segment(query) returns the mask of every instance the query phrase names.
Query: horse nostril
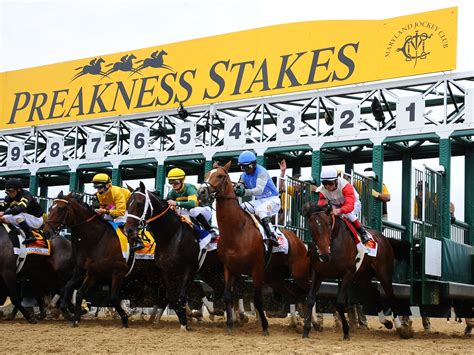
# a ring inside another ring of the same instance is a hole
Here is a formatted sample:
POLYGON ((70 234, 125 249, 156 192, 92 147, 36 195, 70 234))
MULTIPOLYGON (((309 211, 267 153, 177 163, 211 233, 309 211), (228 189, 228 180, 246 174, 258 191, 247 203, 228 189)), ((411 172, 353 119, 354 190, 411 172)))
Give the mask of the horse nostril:
POLYGON ((324 254, 319 256, 320 261, 326 263, 327 261, 328 263, 330 259, 330 255, 328 254, 324 254))

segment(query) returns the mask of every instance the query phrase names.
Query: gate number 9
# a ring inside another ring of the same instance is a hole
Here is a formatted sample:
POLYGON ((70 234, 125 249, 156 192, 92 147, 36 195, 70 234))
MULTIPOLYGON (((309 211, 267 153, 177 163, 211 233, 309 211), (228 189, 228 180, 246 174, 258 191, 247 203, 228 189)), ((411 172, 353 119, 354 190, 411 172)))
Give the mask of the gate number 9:
POLYGON ((20 156, 20 148, 17 146, 16 146, 11 149, 11 161, 15 161, 19 160, 20 156))

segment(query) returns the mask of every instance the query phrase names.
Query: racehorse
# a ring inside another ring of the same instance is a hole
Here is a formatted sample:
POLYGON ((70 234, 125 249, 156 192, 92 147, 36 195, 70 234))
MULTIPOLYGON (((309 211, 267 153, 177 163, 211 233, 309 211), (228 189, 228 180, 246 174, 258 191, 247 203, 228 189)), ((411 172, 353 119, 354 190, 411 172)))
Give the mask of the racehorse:
POLYGON ((310 320, 312 308, 315 302, 317 292, 324 278, 342 278, 336 301, 336 309, 342 321, 343 339, 349 340, 349 325, 344 314, 344 310, 350 285, 354 280, 362 290, 371 290, 379 316, 380 322, 390 329, 394 326, 383 314, 379 291, 372 284, 371 279, 375 275, 380 282, 387 298, 387 304, 392 310, 395 323, 397 330, 402 337, 409 337, 412 331, 408 326, 402 325, 398 315, 398 307, 394 297, 392 282, 392 278, 394 267, 394 258, 404 258, 409 257, 409 242, 386 238, 375 230, 369 230, 378 246, 378 251, 375 257, 365 256, 359 268, 356 272, 356 257, 357 251, 352 234, 345 222, 340 218, 333 215, 329 206, 319 206, 313 202, 307 202, 303 208, 303 214, 309 221, 313 241, 309 250, 312 270, 311 277, 311 286, 307 299, 304 324, 303 338, 308 338, 311 327, 310 320))
POLYGON ((103 58, 94 58, 94 59, 90 61, 90 64, 80 67, 75 68, 75 70, 81 70, 80 72, 73 76, 73 77, 70 82, 70 83, 80 77, 87 74, 96 75, 101 75, 102 77, 106 77, 110 79, 110 78, 103 70, 102 72, 101 64, 106 62, 103 58))
POLYGON ((218 254, 224 265, 225 288, 224 293, 224 300, 226 304, 227 320, 227 333, 232 334, 233 322, 231 309, 233 288, 235 278, 243 274, 252 276, 254 295, 254 304, 261 320, 263 335, 268 335, 268 322, 263 310, 262 285, 265 280, 274 290, 287 295, 292 293, 285 285, 284 280, 277 277, 277 269, 287 266, 291 275, 301 290, 309 290, 309 261, 306 248, 294 233, 288 230, 282 230, 289 243, 289 254, 276 253, 271 256, 269 264, 265 271, 265 249, 262 237, 251 216, 242 209, 234 192, 232 182, 228 173, 231 164, 230 160, 223 168, 215 164, 214 169, 210 171, 206 180, 202 185, 198 193, 200 200, 205 201, 216 200, 216 211, 218 224, 220 232, 220 239, 218 245, 218 254))
POLYGON ((42 297, 50 293, 53 294, 61 293, 61 289, 69 279, 72 273, 72 264, 70 260, 71 252, 71 243, 66 239, 58 235, 56 235, 50 239, 50 243, 51 251, 49 256, 31 254, 27 256, 24 264, 18 275, 16 272, 17 268, 16 263, 18 256, 13 253, 13 245, 3 224, 0 227, 0 278, 4 285, 12 303, 15 307, 13 314, 18 310, 22 313, 26 320, 31 323, 36 323, 35 318, 30 315, 21 304, 21 300, 18 293, 17 282, 24 277, 30 280, 28 285, 39 303, 40 309, 43 306, 42 297))
POLYGON ((64 226, 68 226, 72 231, 75 246, 74 261, 76 266, 73 278, 67 283, 60 307, 63 313, 67 313, 67 302, 72 294, 75 284, 84 277, 83 281, 76 295, 75 312, 73 319, 73 326, 78 326, 81 315, 81 307, 82 301, 90 289, 101 281, 111 280, 110 297, 111 304, 121 317, 123 327, 128 327, 128 316, 122 307, 119 292, 128 270, 127 264, 122 255, 120 243, 115 231, 107 221, 100 219, 93 209, 82 201, 82 196, 71 193, 65 196, 60 192, 49 212, 48 218, 45 227, 45 233, 52 233, 64 226))
MULTIPOLYGON (((167 295, 167 303, 176 311, 182 330, 187 330, 187 319, 185 310, 187 298, 187 291, 198 270, 198 264, 199 246, 194 228, 187 223, 183 223, 181 217, 168 206, 167 202, 145 188, 144 184, 140 181, 140 185, 130 196, 127 207, 128 214, 124 229, 128 237, 136 237, 139 228, 143 228, 146 224, 156 239, 155 256, 155 262, 163 274, 167 295)), ((201 270, 200 275, 207 284, 212 287, 217 295, 223 292, 222 264, 215 256, 215 252, 208 252, 201 270)))

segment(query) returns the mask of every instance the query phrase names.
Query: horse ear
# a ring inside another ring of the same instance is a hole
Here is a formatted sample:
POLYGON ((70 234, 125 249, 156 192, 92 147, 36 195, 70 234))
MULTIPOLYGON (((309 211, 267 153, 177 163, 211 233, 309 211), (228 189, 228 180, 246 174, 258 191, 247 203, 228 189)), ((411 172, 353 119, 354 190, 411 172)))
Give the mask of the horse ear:
POLYGON ((126 185, 127 189, 131 192, 135 192, 133 191, 135 190, 126 183, 126 185))
POLYGON ((225 164, 224 169, 227 173, 228 172, 230 168, 232 161, 231 159, 229 162, 225 164))
POLYGON ((213 164, 213 169, 215 169, 219 167, 219 164, 216 160, 213 164))
POLYGON ((57 198, 62 199, 64 196, 63 191, 61 190, 58 195, 57 198))
POLYGON ((143 182, 141 180, 140 183, 140 190, 142 193, 145 192, 146 188, 143 182))

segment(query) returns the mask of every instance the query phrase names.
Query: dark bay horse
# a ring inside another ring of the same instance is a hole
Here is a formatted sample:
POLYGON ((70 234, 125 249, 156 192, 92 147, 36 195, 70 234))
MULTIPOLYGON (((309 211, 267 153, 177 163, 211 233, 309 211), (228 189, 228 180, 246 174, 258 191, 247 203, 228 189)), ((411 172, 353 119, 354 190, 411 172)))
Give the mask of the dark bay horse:
POLYGON ((128 214, 124 229, 129 238, 137 236, 138 230, 147 224, 156 241, 155 254, 155 262, 163 274, 167 300, 170 306, 177 314, 182 330, 187 330, 186 299, 187 290, 198 270, 198 262, 199 246, 193 226, 182 222, 181 218, 168 206, 167 202, 145 188, 144 184, 140 181, 140 186, 131 195, 127 204, 128 214))
POLYGON ((370 291, 379 314, 379 321, 389 329, 393 327, 392 323, 384 317, 379 292, 372 284, 372 277, 375 276, 380 282, 387 298, 387 304, 392 310, 395 323, 397 330, 402 337, 407 337, 413 332, 409 328, 401 324, 398 314, 398 307, 394 297, 392 282, 394 266, 394 258, 404 258, 409 257, 409 242, 401 241, 386 238, 375 230, 369 230, 378 245, 377 257, 365 256, 359 270, 356 271, 356 263, 355 259, 357 251, 351 232, 346 224, 342 219, 331 214, 331 208, 327 206, 319 206, 315 203, 309 201, 303 208, 303 214, 309 221, 313 242, 309 251, 312 269, 311 278, 311 288, 308 295, 306 307, 303 338, 307 338, 311 328, 310 320, 312 308, 316 300, 316 295, 323 279, 341 279, 340 285, 336 301, 336 309, 342 319, 342 327, 345 341, 349 339, 349 325, 344 315, 344 311, 350 285, 354 280, 362 290, 370 291))
POLYGON ((71 254, 71 243, 66 239, 58 235, 51 238, 50 242, 51 248, 50 256, 29 254, 19 274, 16 273, 16 261, 18 257, 13 251, 13 245, 3 224, 0 224, 0 278, 4 286, 7 293, 16 309, 20 311, 28 322, 35 323, 35 319, 24 308, 21 304, 18 289, 18 281, 24 277, 29 280, 28 287, 38 301, 40 301, 40 308, 42 308, 42 297, 51 294, 60 294, 62 288, 70 278, 73 268, 70 258, 71 254))
POLYGON ((128 270, 127 264, 122 255, 120 244, 115 231, 109 223, 99 218, 92 208, 83 202, 81 196, 71 193, 65 196, 61 192, 54 201, 54 205, 50 209, 44 232, 51 233, 64 226, 68 226, 73 232, 73 243, 76 243, 75 250, 75 272, 73 277, 68 283, 60 306, 63 313, 67 311, 67 303, 78 281, 83 280, 81 285, 76 295, 75 312, 73 319, 73 326, 77 326, 80 320, 82 300, 93 287, 103 281, 107 282, 111 281, 110 301, 120 316, 124 327, 128 327, 128 316, 122 307, 119 292, 128 270))
POLYGON ((287 295, 292 292, 285 285, 283 279, 276 277, 278 268, 285 267, 289 269, 289 273, 301 290, 309 290, 309 260, 305 246, 294 233, 288 230, 282 230, 289 243, 289 252, 287 256, 282 253, 274 253, 271 257, 269 264, 265 271, 265 251, 262 237, 253 220, 240 206, 234 192, 232 182, 228 173, 231 164, 230 160, 223 168, 215 164, 214 169, 210 171, 205 183, 201 187, 199 191, 199 198, 203 201, 216 199, 216 206, 217 220, 220 232, 220 238, 218 246, 218 254, 224 265, 225 288, 224 297, 226 305, 228 334, 232 333, 233 323, 231 306, 233 289, 235 278, 241 275, 248 275, 252 277, 254 293, 254 304, 259 314, 264 335, 268 335, 268 322, 263 310, 262 287, 264 281, 268 283, 274 290, 287 295))

